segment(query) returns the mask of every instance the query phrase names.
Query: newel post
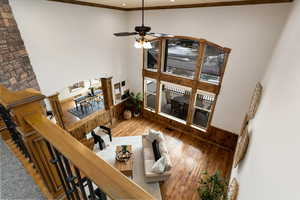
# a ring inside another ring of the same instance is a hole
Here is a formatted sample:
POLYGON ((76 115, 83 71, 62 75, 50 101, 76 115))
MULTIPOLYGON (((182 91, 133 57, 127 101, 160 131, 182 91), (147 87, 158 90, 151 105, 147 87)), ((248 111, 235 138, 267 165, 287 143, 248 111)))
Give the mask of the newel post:
POLYGON ((113 90, 112 85, 112 77, 109 77, 105 78, 101 78, 101 84, 104 97, 104 101, 105 109, 108 110, 112 108, 113 106, 113 99, 112 88, 113 90))
POLYGON ((63 119, 63 112, 61 104, 59 100, 59 93, 56 93, 50 96, 48 96, 48 99, 50 103, 56 122, 57 120, 58 125, 64 129, 65 129, 65 127, 63 119))
POLYGON ((62 185, 55 167, 50 161, 51 158, 48 149, 44 140, 39 133, 38 133, 25 121, 24 117, 31 114, 36 113, 45 116, 46 112, 43 106, 42 102, 46 97, 39 92, 33 89, 28 89, 20 91, 13 92, 0 85, 0 103, 9 111, 14 123, 16 124, 16 128, 17 132, 21 135, 22 140, 36 169, 43 179, 44 182, 54 199, 58 197, 63 193, 62 185))
POLYGON ((101 78, 101 85, 103 93, 104 99, 104 103, 105 109, 109 111, 110 115, 110 121, 112 125, 113 123, 113 109, 114 105, 113 100, 113 96, 112 77, 108 77, 106 78, 101 78))

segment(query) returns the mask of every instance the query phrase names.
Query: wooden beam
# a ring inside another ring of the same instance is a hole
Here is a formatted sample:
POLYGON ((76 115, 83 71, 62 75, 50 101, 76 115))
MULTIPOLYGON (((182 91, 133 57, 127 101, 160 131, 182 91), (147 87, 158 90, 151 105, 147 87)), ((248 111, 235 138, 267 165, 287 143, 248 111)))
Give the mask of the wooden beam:
MULTIPOLYGON (((289 3, 295 1, 293 0, 242 0, 240 1, 236 1, 220 2, 204 3, 192 4, 176 5, 156 6, 145 7, 145 10, 149 10, 170 9, 174 9, 189 8, 206 7, 210 7, 231 6, 238 6, 249 5, 264 4, 285 3, 289 3)), ((116 9, 114 10, 130 11, 141 10, 141 7, 135 7, 129 8, 114 6, 112 6, 104 4, 93 3, 89 2, 85 2, 77 0, 47 0, 50 1, 65 3, 74 4, 78 5, 96 7, 101 8, 116 9)))

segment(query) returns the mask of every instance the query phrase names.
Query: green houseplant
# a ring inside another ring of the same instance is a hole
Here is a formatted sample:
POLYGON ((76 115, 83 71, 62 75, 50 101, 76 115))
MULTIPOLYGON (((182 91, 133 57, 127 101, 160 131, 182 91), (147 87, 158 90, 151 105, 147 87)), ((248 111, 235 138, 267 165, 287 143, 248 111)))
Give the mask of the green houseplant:
POLYGON ((222 177, 219 171, 218 171, 212 175, 210 175, 206 172, 201 173, 201 177, 199 183, 200 185, 198 189, 198 192, 201 200, 228 200, 227 194, 228 184, 222 177))
POLYGON ((142 94, 139 92, 136 94, 135 94, 132 92, 131 92, 128 100, 126 105, 127 109, 131 110, 134 114, 134 116, 138 117, 141 111, 142 104, 143 98, 142 94))

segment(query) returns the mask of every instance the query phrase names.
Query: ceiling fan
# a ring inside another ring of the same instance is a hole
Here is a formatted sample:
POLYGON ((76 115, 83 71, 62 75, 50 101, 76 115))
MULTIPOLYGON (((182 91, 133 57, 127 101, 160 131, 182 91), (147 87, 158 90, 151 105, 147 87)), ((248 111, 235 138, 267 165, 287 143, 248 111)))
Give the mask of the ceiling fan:
POLYGON ((142 0, 142 25, 140 26, 136 26, 135 28, 135 32, 124 32, 114 33, 115 36, 119 37, 123 36, 127 36, 140 35, 138 36, 140 37, 136 38, 135 47, 138 48, 143 48, 148 49, 152 48, 152 46, 150 42, 145 38, 145 36, 158 37, 163 37, 161 36, 168 37, 174 37, 173 35, 160 33, 153 33, 149 31, 151 31, 151 27, 147 26, 144 25, 144 13, 145 11, 144 0, 142 0))

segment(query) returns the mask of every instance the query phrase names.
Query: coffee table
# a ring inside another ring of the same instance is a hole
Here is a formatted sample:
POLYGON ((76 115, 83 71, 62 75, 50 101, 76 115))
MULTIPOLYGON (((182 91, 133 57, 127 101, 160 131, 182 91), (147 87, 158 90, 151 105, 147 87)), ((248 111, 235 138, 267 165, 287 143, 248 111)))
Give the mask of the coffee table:
MULTIPOLYGON (((134 155, 132 154, 130 159, 126 162, 122 162, 115 160, 115 162, 114 167, 116 168, 125 175, 132 178, 133 180, 133 159, 134 155)), ((132 145, 127 145, 127 150, 132 153, 132 145)), ((118 152, 122 150, 122 146, 116 146, 116 152, 118 152)))

